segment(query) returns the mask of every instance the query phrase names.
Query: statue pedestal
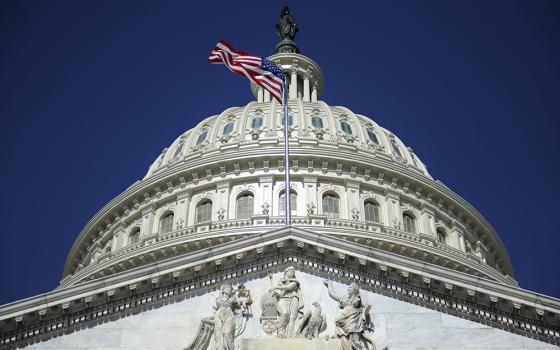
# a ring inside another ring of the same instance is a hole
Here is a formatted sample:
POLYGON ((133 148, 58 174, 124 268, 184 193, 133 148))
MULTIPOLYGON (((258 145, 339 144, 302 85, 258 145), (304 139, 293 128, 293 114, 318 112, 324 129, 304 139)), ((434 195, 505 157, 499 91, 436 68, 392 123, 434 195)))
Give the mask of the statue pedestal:
POLYGON ((263 339, 241 339, 241 350, 264 350, 262 349, 271 350, 338 350, 342 349, 340 340, 336 339, 327 340, 325 339, 290 339, 268 338, 263 339))

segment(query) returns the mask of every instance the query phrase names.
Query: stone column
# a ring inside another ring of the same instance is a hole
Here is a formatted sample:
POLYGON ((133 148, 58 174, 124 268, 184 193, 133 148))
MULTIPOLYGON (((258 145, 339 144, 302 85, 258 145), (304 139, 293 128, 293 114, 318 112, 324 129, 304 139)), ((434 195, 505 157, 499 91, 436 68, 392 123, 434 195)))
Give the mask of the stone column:
POLYGON ((310 80, 310 76, 309 74, 305 74, 304 78, 303 87, 303 100, 306 102, 310 102, 310 83, 309 78, 310 80))
POLYGON ((423 206, 420 215, 420 223, 419 228, 421 233, 426 235, 432 237, 437 240, 437 237, 435 223, 435 211, 431 208, 423 206))
POLYGON ((218 212, 222 209, 226 211, 223 213, 224 217, 223 221, 230 219, 229 214, 229 208, 231 185, 231 181, 222 181, 217 183, 216 188, 217 199, 213 204, 213 208, 212 208, 215 213, 212 213, 212 217, 216 216, 219 222, 219 216, 218 212))
POLYGON ((115 225, 112 244, 111 252, 115 251, 118 249, 122 248, 125 244, 126 239, 125 238, 125 226, 123 222, 120 222, 115 225))
POLYGON ((291 72, 291 78, 289 90, 289 97, 290 99, 294 99, 297 98, 297 73, 295 68, 293 68, 293 70, 291 72))
POLYGON ((360 202, 360 186, 358 182, 350 181, 346 181, 346 186, 347 208, 346 218, 351 220, 355 219, 353 217, 354 213, 354 209, 358 211, 359 215, 358 220, 364 220, 363 211, 363 207, 360 202))
POLYGON ((263 89, 262 87, 258 87, 257 92, 257 102, 262 103, 263 101, 263 89))
POLYGON ((263 102, 270 102, 270 92, 266 90, 264 90, 264 97, 263 102))
POLYGON ((156 209, 155 205, 149 205, 149 206, 143 209, 142 212, 141 234, 141 238, 152 235, 156 230, 157 232, 157 228, 154 228, 155 209, 156 209))
POLYGON ((318 98, 318 86, 317 82, 314 82, 313 85, 311 93, 311 102, 317 102, 318 98))
POLYGON ((307 215, 307 205, 312 202, 315 206, 314 213, 312 214, 317 215, 319 211, 319 207, 321 204, 318 198, 317 183, 317 176, 303 176, 303 184, 304 190, 302 194, 303 198, 302 202, 304 206, 302 210, 303 215, 307 215))
POLYGON ((273 176, 260 176, 259 179, 259 183, 260 191, 257 193, 260 194, 261 198, 256 198, 255 203, 256 212, 259 214, 263 214, 263 210, 262 206, 266 203, 268 204, 269 216, 273 216, 273 190, 274 180, 273 176))
POLYGON ((400 200, 399 194, 386 188, 385 192, 386 208, 387 208, 386 213, 387 226, 395 228, 395 218, 399 221, 400 225, 400 229, 404 228, 403 226, 402 217, 399 206, 400 200))
POLYGON ((176 221, 178 225, 184 228, 193 223, 188 223, 188 213, 190 205, 192 194, 192 190, 188 189, 177 194, 177 209, 175 214, 176 216, 176 221))
POLYGON ((455 226, 449 231, 449 236, 446 243, 454 248, 458 249, 464 252, 466 251, 463 235, 461 231, 455 226))

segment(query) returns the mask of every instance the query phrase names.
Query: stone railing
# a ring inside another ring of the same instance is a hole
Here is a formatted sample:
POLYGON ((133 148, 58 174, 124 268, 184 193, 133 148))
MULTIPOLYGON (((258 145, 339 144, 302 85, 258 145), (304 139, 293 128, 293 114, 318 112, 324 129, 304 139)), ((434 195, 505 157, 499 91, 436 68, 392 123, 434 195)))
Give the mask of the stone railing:
MULTIPOLYGON (((309 216, 294 216, 291 220, 292 226, 299 226, 306 229, 317 230, 331 229, 338 230, 343 229, 345 233, 331 232, 337 235, 341 235, 345 238, 353 236, 390 240, 397 239, 399 243, 409 245, 414 248, 421 249, 436 255, 440 255, 445 259, 450 259, 479 271, 483 274, 505 283, 516 285, 515 281, 482 262, 478 256, 470 254, 444 244, 437 243, 430 237, 420 234, 414 234, 378 223, 353 220, 327 218, 323 216, 323 226, 314 225, 309 216)), ((139 242, 99 256, 95 262, 79 270, 72 278, 65 280, 64 285, 68 285, 84 278, 110 265, 112 260, 121 260, 125 258, 147 253, 153 250, 165 248, 172 241, 176 240, 177 244, 193 240, 205 239, 217 236, 223 236, 226 230, 228 234, 251 234, 265 230, 272 230, 285 226, 285 216, 273 216, 266 219, 266 224, 258 226, 250 219, 235 219, 204 223, 208 231, 198 233, 197 229, 201 224, 175 230, 167 233, 145 237, 139 242)))

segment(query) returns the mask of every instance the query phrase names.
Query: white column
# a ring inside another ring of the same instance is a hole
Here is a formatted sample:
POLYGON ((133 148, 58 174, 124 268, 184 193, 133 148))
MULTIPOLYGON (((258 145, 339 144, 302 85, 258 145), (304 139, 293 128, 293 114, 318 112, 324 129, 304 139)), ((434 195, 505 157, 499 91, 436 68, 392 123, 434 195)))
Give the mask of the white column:
POLYGON ((295 69, 293 69, 291 73, 291 78, 289 90, 289 97, 290 99, 294 99, 297 98, 297 73, 295 69))
POLYGON ((149 236, 154 232, 153 227, 154 227, 155 207, 154 205, 150 205, 142 211, 141 235, 142 238, 148 236, 149 236))
POLYGON ((313 203, 315 206, 314 215, 317 215, 319 211, 319 206, 321 204, 317 197, 317 176, 303 176, 303 182, 304 190, 302 194, 303 198, 302 202, 304 206, 301 210, 297 210, 303 214, 303 215, 307 215, 307 207, 308 203, 313 203))
POLYGON ((257 102, 261 103, 264 102, 263 99, 263 89, 262 87, 258 87, 257 92, 257 102))
POLYGON ((265 90, 264 93, 264 101, 262 102, 270 102, 270 92, 265 90))
POLYGON ((273 176, 263 176, 259 178, 259 183, 260 191, 259 191, 261 198, 257 198, 255 202, 255 209, 256 213, 261 214, 263 209, 262 206, 265 203, 267 203, 269 207, 269 216, 273 216, 273 186, 274 180, 273 176))
POLYGON ((188 219, 188 213, 192 192, 189 188, 186 190, 177 194, 177 209, 175 214, 176 216, 176 221, 179 223, 182 219, 182 224, 183 228, 189 226, 188 219))
POLYGON ((446 243, 455 248, 464 251, 466 251, 462 233, 461 233, 457 227, 453 227, 450 232, 446 243))
POLYGON ((395 224, 393 219, 397 219, 401 224, 401 229, 403 229, 402 217, 399 206, 400 199, 397 193, 390 190, 386 190, 385 194, 386 198, 386 214, 387 226, 394 227, 395 224))
POLYGON ((437 239, 435 224, 435 218, 434 211, 428 208, 422 208, 420 216, 420 233, 433 237, 435 239, 437 239))
POLYGON ((347 206, 347 212, 346 214, 348 219, 353 220, 353 210, 355 209, 360 212, 358 220, 363 219, 363 210, 362 206, 360 202, 359 194, 360 190, 360 185, 358 182, 354 182, 348 181, 346 184, 346 197, 348 205, 347 206))
POLYGON ((212 218, 215 214, 217 219, 219 209, 220 210, 223 209, 225 210, 224 215, 224 220, 230 219, 229 214, 229 209, 230 193, 231 185, 230 181, 224 181, 217 183, 216 188, 217 196, 217 200, 213 204, 213 208, 214 213, 212 213, 212 218))
POLYGON ((304 91, 303 92, 303 100, 306 102, 310 102, 310 85, 309 76, 307 73, 304 78, 303 87, 304 91))
POLYGON ((114 229, 114 231, 111 251, 115 251, 123 247, 125 243, 125 228, 124 223, 120 222, 119 222, 114 229))
POLYGON ((318 87, 316 81, 313 85, 313 86, 311 94, 311 102, 317 102, 318 96, 317 97, 318 91, 317 93, 318 87))

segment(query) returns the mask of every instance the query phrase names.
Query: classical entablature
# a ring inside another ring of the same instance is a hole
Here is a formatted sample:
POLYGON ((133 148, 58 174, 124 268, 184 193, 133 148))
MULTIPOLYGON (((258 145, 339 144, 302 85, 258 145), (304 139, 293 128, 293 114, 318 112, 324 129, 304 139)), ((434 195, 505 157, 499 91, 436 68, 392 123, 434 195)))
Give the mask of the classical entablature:
POLYGON ((355 282, 361 289, 395 298, 551 343, 560 343, 559 319, 557 313, 560 304, 558 300, 440 266, 418 262, 395 253, 363 245, 353 239, 291 227, 256 234, 240 236, 233 240, 227 239, 186 254, 167 256, 163 253, 159 260, 120 273, 60 289, 28 300, 3 307, 0 314, 0 326, 5 330, 2 345, 9 348, 35 342, 81 329, 88 325, 98 324, 215 289, 226 282, 232 284, 263 277, 273 271, 280 271, 290 264, 298 270, 346 283, 355 282))

